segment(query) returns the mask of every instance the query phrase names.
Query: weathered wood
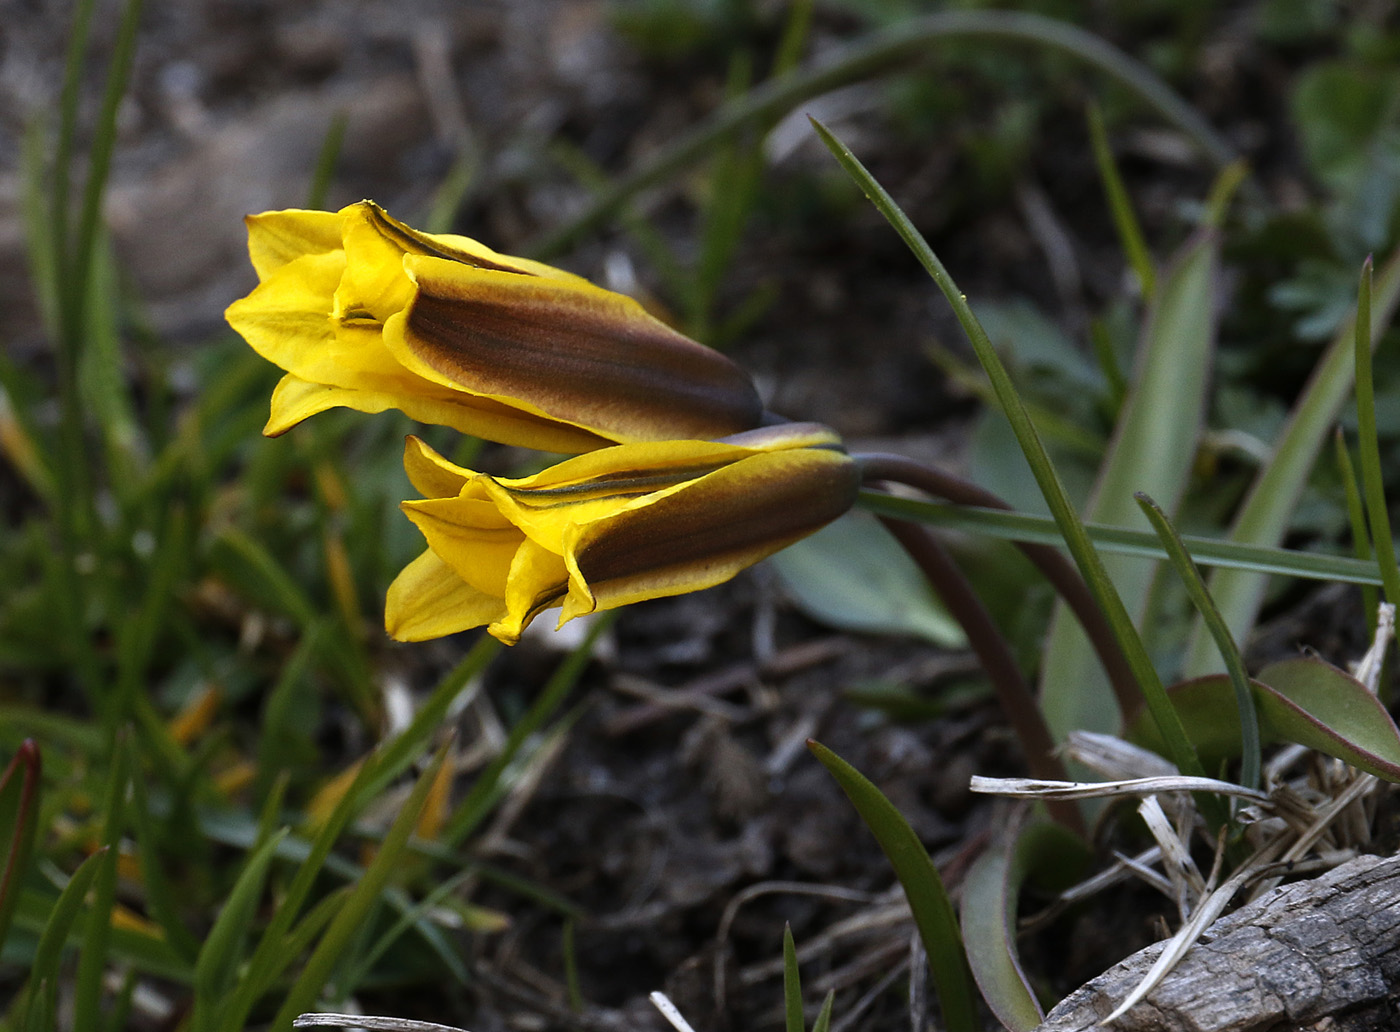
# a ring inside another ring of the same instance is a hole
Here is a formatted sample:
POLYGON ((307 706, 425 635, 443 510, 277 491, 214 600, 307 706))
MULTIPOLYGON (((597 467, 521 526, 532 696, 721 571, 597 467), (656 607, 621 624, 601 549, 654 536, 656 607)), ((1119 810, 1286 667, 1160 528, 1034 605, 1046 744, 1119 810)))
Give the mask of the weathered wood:
MULTIPOLYGON (((1163 983, 1111 1027, 1119 1032, 1287 1032, 1305 1029, 1351 1032, 1400 1029, 1400 857, 1362 856, 1315 879, 1282 886, 1215 923, 1163 983)), ((1085 1032, 1094 1028, 1141 979, 1162 949, 1160 942, 1137 953, 1077 990, 1053 1009, 1037 1032, 1085 1032)))

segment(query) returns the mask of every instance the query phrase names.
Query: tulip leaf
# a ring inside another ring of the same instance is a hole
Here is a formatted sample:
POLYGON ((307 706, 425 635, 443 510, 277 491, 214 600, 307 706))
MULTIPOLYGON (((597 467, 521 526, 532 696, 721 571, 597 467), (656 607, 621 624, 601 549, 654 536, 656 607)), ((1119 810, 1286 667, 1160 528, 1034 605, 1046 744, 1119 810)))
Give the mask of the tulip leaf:
MULTIPOLYGON (((1351 675, 1320 660, 1302 657, 1270 664, 1249 682, 1260 717, 1261 735, 1265 742, 1284 740, 1301 744, 1389 781, 1400 781, 1400 732, 1377 697, 1351 675)), ((1168 692, 1193 743, 1208 767, 1240 755, 1239 715, 1228 676, 1220 674, 1191 679, 1173 686, 1168 692)), ((1142 713, 1130 724, 1127 737, 1136 744, 1161 752, 1161 741, 1147 713, 1142 713)))
POLYGON ((928 959, 942 1009, 945 1026, 953 1032, 971 1032, 978 1027, 972 979, 969 972, 956 917, 937 870, 920 840, 902 815, 877 787, 838 755, 818 743, 809 740, 808 747, 839 784, 881 846, 903 888, 928 959))
POLYGON ((912 635, 944 648, 961 648, 967 643, 962 630, 941 605, 917 567, 884 527, 870 514, 854 510, 770 559, 791 599, 810 618, 843 630, 912 635))
POLYGON ((1023 826, 1002 845, 988 850, 970 867, 963 884, 961 902, 961 928, 969 966, 985 1001, 1002 1024, 1013 1032, 1029 1032, 1045 1018, 1019 962, 1016 944, 1017 900, 1021 886, 1030 875, 1040 878, 1068 873, 1068 877, 1056 878, 1065 887, 1075 879, 1088 858, 1084 843, 1058 823, 1036 820, 1023 826))
MULTIPOLYGON (((1126 527, 1146 527, 1146 521, 1134 500, 1134 492, 1144 492, 1158 500, 1168 513, 1174 510, 1187 485, 1195 459, 1197 440, 1203 420, 1216 327, 1220 234, 1203 229, 1187 242, 1158 286, 1139 341, 1135 374, 1085 515, 1086 520, 1126 527)), ((1042 709, 1057 741, 1074 729, 1115 732, 1120 719, 1108 681, 1074 614, 1061 602, 1052 620, 1041 675, 1042 709)), ((1156 565, 1109 554, 1102 560, 1129 613, 1140 622, 1149 601, 1156 565)))
POLYGON ((1303 744, 1388 781, 1400 781, 1400 732, 1380 701, 1360 681, 1336 667, 1314 658, 1295 658, 1272 664, 1257 673, 1256 681, 1263 690, 1258 695, 1262 715, 1281 738, 1303 744))

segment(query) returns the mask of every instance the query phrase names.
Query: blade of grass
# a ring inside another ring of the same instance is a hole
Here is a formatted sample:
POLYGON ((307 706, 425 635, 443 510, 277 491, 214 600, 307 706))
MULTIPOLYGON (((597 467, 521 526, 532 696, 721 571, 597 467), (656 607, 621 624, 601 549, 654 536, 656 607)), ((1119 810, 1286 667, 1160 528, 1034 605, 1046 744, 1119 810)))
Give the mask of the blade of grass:
MULTIPOLYGON (((1272 546, 1282 543, 1314 465, 1354 386, 1356 317, 1354 313, 1329 345, 1295 404, 1274 446, 1272 456, 1252 484, 1233 521, 1228 539, 1242 543, 1272 546)), ((1267 577, 1255 573, 1215 570, 1207 585, 1235 640, 1244 640, 1254 625, 1267 588, 1267 577)), ((1374 341, 1391 321, 1400 302, 1400 249, 1390 257, 1376 282, 1370 324, 1374 341)), ((1199 621, 1193 630, 1183 673, 1190 678, 1219 670, 1206 628, 1199 621)), ((1203 559, 1194 543, 1198 561, 1203 559)))
POLYGON ((148 913, 159 925, 166 941, 185 962, 192 963, 199 951, 199 943, 180 917, 174 891, 157 857, 157 839, 143 778, 132 778, 132 805, 130 810, 148 913))
POLYGON ((128 778, 132 769, 132 738, 125 733, 118 736, 112 751, 112 766, 108 773, 105 796, 102 806, 103 824, 100 842, 107 848, 107 861, 100 865, 93 887, 93 900, 85 922, 73 992, 73 1027, 77 1029, 99 1029, 102 1018, 101 996, 108 960, 108 950, 117 885, 117 858, 126 823, 128 778))
POLYGON ((946 1027, 953 1032, 972 1032, 979 1027, 976 1015, 976 992, 965 958, 958 922, 935 865, 910 825, 877 787, 833 751, 809 739, 808 747, 836 780, 879 843, 904 890, 929 963, 946 1027))
POLYGON ((33 958, 17 1025, 20 1029, 48 1032, 57 1027, 53 1017, 60 974, 59 970, 63 950, 82 910, 87 893, 102 870, 109 867, 115 868, 115 854, 106 846, 100 848, 81 863, 53 904, 33 958))
MULTIPOLYGON (((1340 477, 1342 481, 1353 544, 1353 552, 1357 559, 1366 562, 1372 561, 1373 556, 1364 506, 1350 454, 1343 431, 1337 427, 1334 436, 1334 451, 1340 477)), ((1377 627, 1379 595, 1374 585, 1361 585, 1362 603, 1366 615, 1369 638, 1374 639, 1377 627)))
POLYGON ((1170 124, 1183 132, 1210 162, 1222 168, 1236 158, 1233 147, 1147 67, 1099 37, 1066 23, 1029 12, 989 11, 948 11, 911 19, 872 33, 811 66, 771 80, 718 109, 705 121, 629 173, 616 179, 581 213, 529 248, 529 253, 545 259, 558 254, 617 212, 632 196, 694 166, 721 141, 750 125, 783 115, 811 97, 926 61, 942 43, 980 39, 998 45, 1016 41, 1064 54, 1102 72, 1133 93, 1170 124))
POLYGON ((793 938, 790 925, 785 923, 782 943, 785 1032, 805 1032, 805 1025, 799 967, 793 938))
POLYGON ((277 832, 247 857, 198 954, 194 970, 194 999, 190 1027, 193 1032, 203 1032, 214 1027, 215 1015, 234 983, 241 958, 242 946, 251 928, 276 851, 289 830, 284 828, 277 832))
POLYGON ((451 816, 441 837, 441 841, 453 847, 467 839, 489 813, 500 793, 502 775, 529 738, 539 730, 573 688, 591 659, 594 646, 600 636, 612 626, 618 612, 614 609, 595 621, 583 640, 552 674, 540 695, 525 714, 510 731, 500 753, 483 769, 451 816))
POLYGON ((1087 108, 1087 118, 1094 157, 1122 248, 1137 279, 1144 300, 1149 303, 1153 301, 1156 290, 1156 268, 1149 252, 1140 226, 1111 150, 1100 106, 1091 100, 1087 108))
POLYGON ((814 121, 813 126, 837 159, 900 235, 948 299, 995 388, 1064 540, 1115 633, 1166 744, 1169 756, 1183 773, 1203 776, 1204 772, 1124 606, 1065 491, 999 357, 963 295, 922 236, 895 203, 854 156, 824 127, 814 121))
POLYGON ((831 1024, 835 989, 828 991, 814 1024, 812 1032, 829 1032, 831 1024))
MULTIPOLYGON (((1216 329, 1219 234, 1207 229, 1198 232, 1181 248, 1161 283, 1144 322, 1132 382, 1085 511, 1084 520, 1119 526, 1147 526, 1133 501, 1133 492, 1141 489, 1161 498, 1174 510, 1188 485, 1205 416, 1208 384, 1216 329)), ((1057 603, 1046 642, 1040 676, 1040 706, 1057 743, 1075 729, 1114 734, 1125 718, 1079 624, 1062 601, 1057 603)), ((1141 626, 1149 609, 1156 566, 1109 555, 1102 558, 1102 567, 1126 611, 1141 626)))
MULTIPOLYGON (((1053 517, 1016 511, 991 509, 891 496, 875 490, 862 491, 859 504, 873 513, 1006 540, 1064 547, 1064 540, 1053 517)), ((1376 563, 1355 558, 1245 544, 1232 541, 1188 535, 1183 537, 1197 562, 1203 565, 1317 580, 1333 580, 1364 585, 1379 585, 1383 582, 1376 563)), ((1084 526, 1093 544, 1103 551, 1155 560, 1167 558, 1159 540, 1150 532, 1091 523, 1084 526)))
POLYGON ((1355 368, 1358 441, 1363 493, 1371 536, 1380 568, 1386 601, 1400 604, 1400 569, 1395 556, 1384 489, 1376 424, 1372 368, 1372 262, 1369 257, 1364 261, 1359 283, 1355 340, 1355 368))
POLYGON ((1231 635, 1182 539, 1162 509, 1146 494, 1139 492, 1134 497, 1151 522, 1188 594, 1212 635, 1226 667, 1235 696, 1241 728, 1241 767, 1239 783, 1251 789, 1259 788, 1261 740, 1258 717, 1244 662, 1237 645, 1231 635))
POLYGON ((378 847, 374 858, 330 922, 299 976, 289 990, 272 1023, 272 1029, 287 1029, 296 1015, 311 1008, 317 997, 323 990, 338 959, 373 907, 379 902, 382 891, 401 861, 410 836, 420 815, 439 768, 446 758, 448 745, 444 745, 428 764, 378 847))

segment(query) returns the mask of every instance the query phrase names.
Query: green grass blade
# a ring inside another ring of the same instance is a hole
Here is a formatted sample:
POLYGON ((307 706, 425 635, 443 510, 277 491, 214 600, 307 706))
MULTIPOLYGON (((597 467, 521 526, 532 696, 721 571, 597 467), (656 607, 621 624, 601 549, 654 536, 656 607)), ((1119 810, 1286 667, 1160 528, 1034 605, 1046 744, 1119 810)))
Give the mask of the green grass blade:
POLYGON ((108 861, 100 865, 93 889, 93 900, 84 925, 74 989, 73 1012, 73 1027, 79 1029, 97 1029, 101 1027, 103 979, 107 969, 112 913, 116 898, 118 852, 126 824, 126 801, 133 749, 131 736, 122 733, 117 739, 106 784, 107 788, 101 812, 103 816, 102 843, 108 850, 108 861))
MULTIPOLYGON (((1354 314, 1330 343, 1301 393, 1276 441, 1271 458, 1253 482, 1234 519, 1228 538, 1243 543, 1272 546, 1282 543, 1313 468, 1354 386, 1356 318, 1354 314)), ((1244 641, 1255 623, 1267 588, 1267 576, 1249 571, 1215 570, 1208 581, 1209 589, 1234 639, 1244 641)), ((1400 250, 1394 252, 1376 281, 1370 322, 1373 340, 1380 336, 1400 305, 1400 250)), ((1216 671, 1219 664, 1204 625, 1198 621, 1192 635, 1183 674, 1193 677, 1216 671)), ((1374 617, 1374 604, 1367 607, 1374 617)))
POLYGON ((561 933, 561 948, 565 977, 565 983, 570 1011, 575 1014, 580 1014, 584 1011, 585 1003, 580 982, 575 932, 577 923, 571 918, 564 921, 561 933))
POLYGON ((805 1024, 799 967, 790 924, 785 924, 782 943, 785 1028, 787 1032, 805 1032, 805 1024))
POLYGON ((508 734, 501 751, 480 773, 445 825, 440 841, 457 846, 474 831, 490 812, 500 794, 502 775, 530 737, 540 729, 573 688, 591 659, 594 645, 600 636, 612 626, 618 611, 613 610, 599 618, 589 629, 583 641, 554 671, 540 695, 508 734))
POLYGON ((925 950, 947 1028, 953 1032, 972 1032, 979 1028, 976 1011, 976 994, 964 953, 958 923, 940 877, 925 848, 902 815, 874 785, 838 755, 818 743, 809 740, 809 748, 839 784, 881 846, 905 892, 925 950))
POLYGON ((214 1016, 233 984, 241 958, 241 948, 253 922, 276 851, 288 831, 282 828, 248 856, 241 871, 208 934, 196 960, 194 971, 194 999, 191 1029, 196 1032, 214 1027, 214 1016))
MULTIPOLYGON (((869 489, 861 493, 860 506, 878 514, 1006 540, 1063 547, 1064 540, 1053 517, 1008 510, 995 510, 886 495, 869 489)), ((1355 558, 1238 543, 1231 541, 1188 535, 1183 537, 1197 562, 1212 567, 1366 585, 1379 585, 1383 582, 1376 563, 1355 558)), ((1151 532, 1097 524, 1085 524, 1085 530, 1097 548, 1105 552, 1156 560, 1167 558, 1159 540, 1151 532)))
POLYGON ((1253 789, 1259 788, 1261 740, 1259 721, 1243 659, 1236 643, 1231 635, 1182 539, 1161 508, 1147 495, 1140 493, 1135 497, 1157 533, 1190 597, 1209 630, 1224 661, 1235 696, 1241 728, 1241 761, 1240 784, 1253 789))
MULTIPOLYGON (((1337 427, 1334 437, 1334 450, 1340 477, 1342 481, 1353 544, 1353 552, 1357 559, 1368 562, 1373 558, 1364 505, 1343 430, 1337 427)), ((1363 607, 1367 619, 1369 636, 1373 638, 1377 628, 1379 595, 1374 585, 1361 585, 1363 607)))
POLYGON ((132 778, 132 803, 130 815, 135 832, 138 859, 148 912, 161 928, 166 941, 177 955, 186 963, 193 963, 199 949, 198 942, 179 916, 179 908, 175 900, 175 892, 158 859, 157 838, 143 778, 132 778))
MULTIPOLYGON (((1207 230, 1198 232, 1179 253, 1161 284, 1145 321, 1134 377, 1084 516, 1087 521, 1147 529, 1133 499, 1134 491, 1145 491, 1174 509, 1189 483, 1205 413, 1216 328, 1219 234, 1207 230)), ((1127 714, 1118 713, 1111 687, 1076 617, 1060 602, 1052 619, 1040 675, 1041 707, 1057 742, 1074 730, 1116 733, 1127 714)), ((1103 558, 1103 568, 1133 620, 1142 622, 1149 606, 1156 566, 1109 555, 1103 558)))
POLYGON ((1156 268, 1146 245, 1145 239, 1111 150, 1101 110, 1098 104, 1091 101, 1087 110, 1088 125, 1095 160, 1122 248, 1137 279, 1144 299, 1149 303, 1153 301, 1156 290, 1156 268))
POLYGON ((1395 556, 1384 489, 1376 424, 1372 368, 1372 263, 1369 257, 1364 262, 1359 284, 1354 353, 1358 426, 1358 440, 1363 492, 1372 540, 1380 567, 1385 597, 1388 602, 1400 604, 1400 569, 1395 556))
POLYGON ((117 119, 121 101, 125 93, 134 57, 143 2, 139 0, 127 0, 118 27, 99 114, 95 124, 88 153, 87 169, 75 238, 65 278, 71 283, 72 297, 81 298, 86 292, 100 227, 108 173, 117 135, 117 119))
POLYGON ((283 951, 283 942, 296 921, 339 836, 366 799, 364 785, 375 772, 376 764, 372 759, 362 765, 354 781, 325 822, 319 827, 291 883, 285 891, 278 907, 256 946, 248 963, 246 974, 222 1010, 219 1028, 224 1032, 235 1032, 242 1029, 254 1005, 292 958, 283 951))
POLYGON ((82 911, 86 895, 101 871, 108 867, 115 869, 115 854, 105 845, 88 857, 76 870, 53 905, 38 944, 30 970, 24 1003, 20 1010, 22 1018, 17 1024, 22 1029, 42 1028, 46 1032, 56 1027, 51 1019, 45 1024, 42 1015, 53 1013, 60 973, 59 969, 63 950, 82 911))
POLYGON ((831 1024, 835 989, 828 991, 814 1024, 812 1032, 829 1032, 831 1024))
POLYGON ((1166 743, 1171 758, 1183 773, 1203 775, 1201 766, 1124 605, 1106 571, 1064 489, 999 357, 961 292, 916 228, 856 158, 823 125, 813 122, 820 136, 851 176, 901 236, 948 299, 996 391, 1039 486, 1074 559, 1119 640, 1123 652, 1166 743))
POLYGON ((401 864, 405 848, 426 802, 435 777, 446 756, 445 745, 427 766, 377 849, 374 858, 332 919, 302 971, 287 994, 270 1027, 277 1032, 290 1028, 294 1017, 310 1009, 325 986, 336 963, 380 898, 391 876, 401 864))
POLYGON ((315 210, 324 208, 342 149, 348 118, 347 113, 343 110, 338 110, 332 115, 315 162, 311 184, 308 191, 307 208, 315 210))

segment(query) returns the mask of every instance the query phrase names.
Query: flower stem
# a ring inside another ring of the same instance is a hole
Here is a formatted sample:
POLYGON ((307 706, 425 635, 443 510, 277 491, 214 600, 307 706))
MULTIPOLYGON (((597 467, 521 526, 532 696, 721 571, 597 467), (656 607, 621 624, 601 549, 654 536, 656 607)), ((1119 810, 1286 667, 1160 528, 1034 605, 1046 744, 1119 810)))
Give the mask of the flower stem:
MULTIPOLYGON (((1074 613, 1099 658, 1116 696, 1121 712, 1130 714, 1140 708, 1142 701, 1140 690, 1115 636, 1085 583, 1073 566, 1060 552, 1047 545, 1019 543, 1017 547, 1037 568, 1074 613)), ((957 504, 1005 510, 1011 507, 998 496, 972 483, 909 458, 894 454, 871 453, 854 456, 863 466, 865 482, 880 481, 900 483, 957 504)))
MULTIPOLYGON (((996 692, 1003 712, 1020 742, 1033 777, 1049 780, 1070 780, 1055 751, 1055 743, 1010 648, 977 594, 945 548, 927 528, 909 521, 880 516, 881 521, 919 567, 963 630, 996 692)), ((1046 804, 1055 819, 1082 835, 1086 832, 1080 811, 1071 803, 1059 801, 1046 804)))

